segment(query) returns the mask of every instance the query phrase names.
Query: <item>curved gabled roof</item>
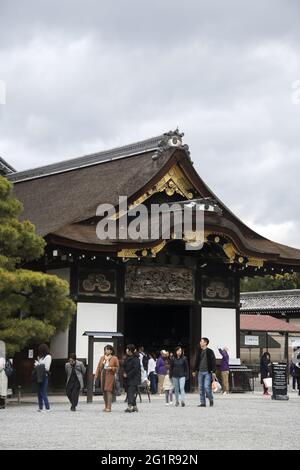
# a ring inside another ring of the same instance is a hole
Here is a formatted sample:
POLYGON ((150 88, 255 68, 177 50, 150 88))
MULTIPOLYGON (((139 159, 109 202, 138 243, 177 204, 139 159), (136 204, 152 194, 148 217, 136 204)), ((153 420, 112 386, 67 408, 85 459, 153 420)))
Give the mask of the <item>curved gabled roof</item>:
POLYGON ((117 205, 119 195, 130 196, 136 193, 148 183, 167 163, 173 152, 181 142, 181 134, 175 131, 136 143, 97 153, 33 169, 7 175, 8 179, 14 183, 14 195, 23 203, 24 209, 21 219, 29 219, 36 227, 37 233, 44 236, 54 232, 63 227, 95 216, 97 206, 102 203, 117 205), (164 147, 170 137, 170 133, 176 141, 173 146, 164 147))
MULTIPOLYGON (((102 203, 117 205, 119 196, 127 196, 130 202, 134 201, 151 189, 173 166, 177 165, 197 197, 206 198, 214 198, 222 211, 222 215, 208 212, 205 216, 205 229, 214 233, 224 234, 231 240, 238 251, 246 256, 256 257, 277 264, 300 265, 300 250, 271 241, 260 235, 248 227, 223 204, 205 183, 194 168, 189 156, 188 147, 182 144, 181 135, 177 130, 140 142, 104 152, 97 153, 55 164, 9 175, 8 179, 14 183, 14 194, 24 205, 23 219, 30 219, 35 225, 38 233, 44 236, 52 236, 63 244, 95 250, 107 249, 107 243, 102 246, 96 236, 95 227, 89 221, 95 216, 98 205, 102 203)), ((120 241, 118 248, 123 245, 120 241)))

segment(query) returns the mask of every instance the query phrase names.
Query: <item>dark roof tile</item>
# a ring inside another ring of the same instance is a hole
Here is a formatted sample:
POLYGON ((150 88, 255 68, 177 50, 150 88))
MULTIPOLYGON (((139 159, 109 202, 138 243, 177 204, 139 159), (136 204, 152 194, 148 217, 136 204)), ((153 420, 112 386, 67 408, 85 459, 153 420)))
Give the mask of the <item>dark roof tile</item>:
POLYGON ((95 153, 84 156, 66 160, 48 165, 15 173, 9 176, 9 179, 13 182, 19 182, 51 175, 104 163, 119 159, 121 159, 148 152, 154 151, 158 149, 160 143, 164 137, 164 135, 160 135, 143 141, 116 148, 95 153))

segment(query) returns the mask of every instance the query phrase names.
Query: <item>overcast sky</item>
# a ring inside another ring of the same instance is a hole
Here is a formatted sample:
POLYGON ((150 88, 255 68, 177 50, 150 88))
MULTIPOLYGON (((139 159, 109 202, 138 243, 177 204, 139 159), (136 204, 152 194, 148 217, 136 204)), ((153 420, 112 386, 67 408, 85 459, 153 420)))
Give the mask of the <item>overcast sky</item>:
POLYGON ((0 104, 0 155, 19 170, 50 163, 155 136, 178 126, 185 134, 184 140, 190 147, 196 169, 217 195, 242 219, 261 234, 280 242, 300 247, 300 0, 215 0, 150 0, 86 0, 32 1, 0 0, 0 78, 6 87, 6 104, 0 104))

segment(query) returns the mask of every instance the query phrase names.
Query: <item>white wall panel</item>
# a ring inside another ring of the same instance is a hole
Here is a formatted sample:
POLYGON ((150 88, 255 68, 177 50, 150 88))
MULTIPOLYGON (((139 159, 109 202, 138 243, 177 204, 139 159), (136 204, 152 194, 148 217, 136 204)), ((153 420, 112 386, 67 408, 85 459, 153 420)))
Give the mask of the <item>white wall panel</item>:
MULTIPOLYGON (((68 355, 69 327, 66 331, 62 332, 58 332, 51 340, 50 347, 50 351, 53 359, 66 359, 68 355)), ((55 275, 66 281, 70 284, 70 268, 61 268, 63 269, 48 270, 46 274, 55 275)))
POLYGON ((68 356, 68 349, 69 333, 69 329, 68 329, 64 332, 59 332, 51 339, 50 348, 50 352, 52 356, 53 359, 66 359, 68 356))
POLYGON ((217 348, 227 346, 229 349, 229 356, 232 358, 236 358, 236 310, 234 309, 208 307, 204 307, 202 310, 202 325, 201 333, 202 337, 206 337, 210 339, 209 347, 213 349, 217 358, 221 357, 217 348))
POLYGON ((88 339, 86 336, 82 336, 85 331, 106 331, 117 332, 117 304, 99 303, 78 303, 77 306, 76 347, 76 353, 78 358, 88 358, 88 339))

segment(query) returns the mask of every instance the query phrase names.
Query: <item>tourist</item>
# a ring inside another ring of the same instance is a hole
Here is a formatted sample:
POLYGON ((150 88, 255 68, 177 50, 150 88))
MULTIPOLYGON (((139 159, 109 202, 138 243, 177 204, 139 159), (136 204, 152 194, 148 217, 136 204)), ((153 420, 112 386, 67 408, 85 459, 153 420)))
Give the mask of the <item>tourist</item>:
POLYGON ((218 348, 220 354, 221 354, 222 358, 220 366, 221 375, 222 383, 223 395, 227 395, 229 392, 229 356, 228 351, 229 351, 227 347, 222 348, 218 348))
POLYGON ((292 360, 293 364, 294 362, 295 370, 295 377, 297 382, 298 394, 300 397, 300 348, 297 348, 297 349, 294 353, 292 360))
POLYGON ((153 353, 149 353, 148 367, 147 372, 148 378, 150 382, 150 389, 152 394, 156 394, 157 392, 157 376, 155 368, 156 368, 156 362, 155 357, 153 353))
POLYGON ((290 374, 292 378, 292 391, 295 392, 296 390, 296 383, 297 379, 296 378, 296 367, 292 360, 291 359, 290 366, 290 374))
POLYGON ((176 401, 175 406, 179 406, 179 400, 181 400, 181 406, 184 407, 185 405, 185 383, 189 378, 189 368, 187 359, 184 354, 182 347, 178 346, 175 350, 175 357, 171 360, 170 365, 170 377, 172 380, 174 386, 175 394, 176 401))
POLYGON ((86 369, 81 361, 78 361, 75 354, 71 353, 69 357, 69 361, 65 365, 65 369, 67 376, 66 394, 71 404, 71 411, 75 411, 78 404, 79 395, 80 391, 84 388, 83 378, 86 372, 86 369))
POLYGON ((8 384, 8 379, 5 371, 6 359, 6 347, 4 341, 0 340, 0 409, 5 409, 6 403, 7 392, 8 384))
POLYGON ((141 382, 141 367, 139 357, 133 344, 129 344, 126 348, 126 358, 124 362, 124 377, 126 380, 127 394, 127 398, 128 406, 125 410, 125 412, 137 412, 138 410, 136 403, 136 399, 138 391, 138 387, 141 382))
POLYGON ((113 394, 115 382, 115 375, 119 367, 119 363, 118 359, 115 355, 114 349, 112 345, 107 345, 104 349, 104 355, 100 358, 95 374, 95 380, 100 379, 101 391, 102 389, 105 406, 103 410, 105 412, 111 412, 112 403, 113 399, 113 394))
POLYGON ((164 377, 163 387, 163 391, 165 394, 166 405, 173 404, 173 398, 174 386, 169 374, 169 370, 168 368, 164 377))
POLYGON ((268 391, 268 386, 266 386, 265 379, 271 377, 270 368, 271 364, 271 360, 270 355, 268 352, 264 352, 261 357, 260 361, 260 365, 261 383, 263 386, 263 394, 267 396, 271 394, 268 391))
POLYGON ((214 404, 211 384, 212 380, 216 378, 216 359, 213 350, 208 348, 209 338, 203 337, 200 341, 200 348, 197 353, 196 358, 194 369, 193 376, 196 376, 196 372, 198 372, 198 382, 200 394, 200 402, 199 407, 206 407, 206 396, 208 397, 210 406, 214 404))
POLYGON ((146 353, 144 352, 144 348, 145 347, 141 346, 138 348, 138 352, 141 368, 141 383, 142 383, 146 382, 148 378, 147 375, 148 361, 148 357, 146 353))
POLYGON ((165 349, 160 351, 160 356, 157 361, 156 364, 156 369, 158 381, 158 395, 162 395, 164 379, 167 372, 166 366, 168 363, 168 353, 165 349))
POLYGON ((49 352, 49 347, 45 344, 41 344, 38 348, 37 355, 37 359, 34 364, 35 370, 34 369, 37 384, 38 386, 38 401, 39 407, 37 411, 42 412, 45 405, 45 411, 50 411, 50 406, 48 398, 48 383, 52 358, 49 352))

